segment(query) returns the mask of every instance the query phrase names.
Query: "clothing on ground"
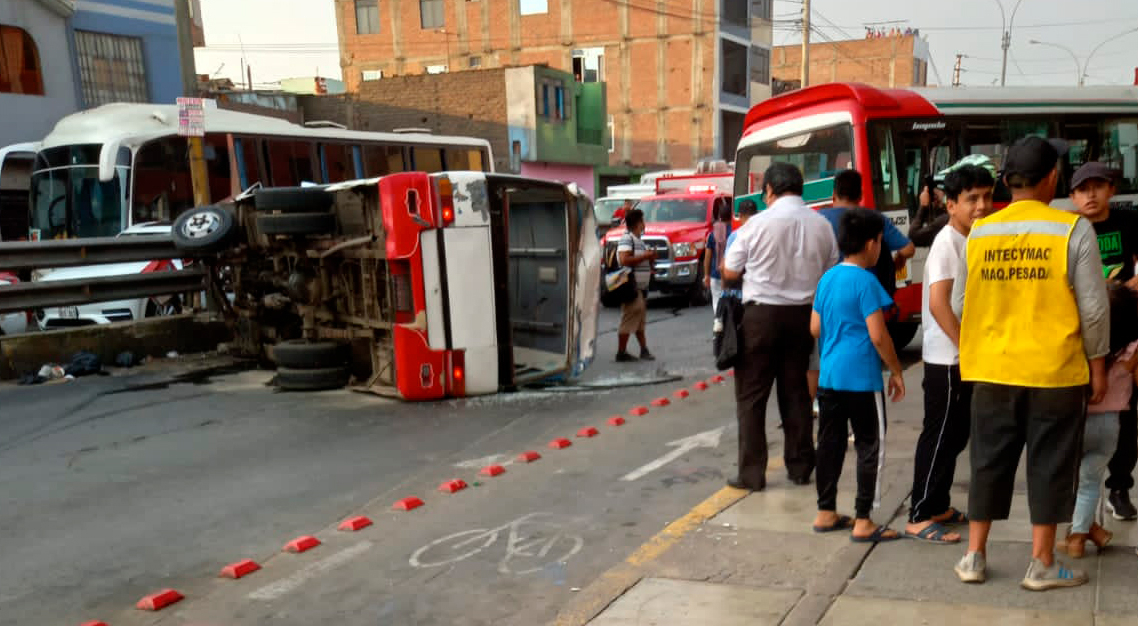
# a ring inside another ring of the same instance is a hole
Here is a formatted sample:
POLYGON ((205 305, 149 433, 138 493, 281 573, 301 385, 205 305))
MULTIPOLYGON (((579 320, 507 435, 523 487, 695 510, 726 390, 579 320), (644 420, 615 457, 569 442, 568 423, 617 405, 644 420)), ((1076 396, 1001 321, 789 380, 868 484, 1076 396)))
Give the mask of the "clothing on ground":
POLYGON ((909 523, 919 523, 945 513, 951 506, 950 494, 955 475, 958 457, 967 445, 971 427, 971 410, 972 384, 960 380, 959 366, 926 363, 924 367, 923 392, 924 402, 924 419, 921 433, 918 438, 914 456, 914 472, 909 519, 909 523))
POLYGON ((835 237, 828 222, 805 204, 800 196, 784 196, 779 198, 765 210, 750 218, 738 231, 738 237, 726 253, 726 268, 734 272, 746 271, 743 280, 743 298, 744 302, 777 305, 808 305, 812 301, 818 280, 825 271, 837 263, 839 254, 835 237))
POLYGON ((1085 533, 1089 532, 1099 505, 1103 475, 1106 469, 1108 461, 1118 442, 1119 421, 1117 412, 1088 414, 1084 433, 1083 452, 1079 470, 1079 479, 1078 488, 1070 533, 1085 533))
POLYGON ((645 330, 647 313, 646 300, 644 293, 639 290, 635 299, 621 305, 621 319, 618 334, 628 335, 645 330))
POLYGON ((866 318, 893 303, 873 274, 865 269, 849 263, 842 263, 826 272, 819 283, 813 309, 821 317, 821 333, 819 338, 820 358, 820 373, 819 386, 838 391, 883 391, 882 362, 869 334, 866 318))
MULTIPOLYGON (((633 256, 640 256, 646 253, 647 248, 643 241, 638 237, 630 232, 626 232, 618 241, 617 252, 618 255, 624 252, 631 252, 633 256)), ((646 260, 637 264, 633 269, 633 275, 635 278, 638 289, 645 290, 649 288, 651 277, 652 265, 651 261, 646 260)))
POLYGON ((922 286, 922 326, 923 330, 922 357, 925 362, 943 365, 953 365, 959 363, 959 350, 937 322, 930 311, 930 289, 933 284, 947 280, 955 280, 959 272, 967 238, 950 225, 937 234, 930 248, 925 262, 922 286))
POLYGON ((848 445, 848 427, 853 429, 855 450, 857 454, 855 512, 857 518, 868 518, 872 509, 880 505, 880 477, 885 455, 884 438, 886 430, 886 420, 883 394, 879 392, 857 392, 841 391, 820 387, 818 391, 819 408, 816 485, 819 511, 836 511, 838 485, 848 445))
POLYGON ((1062 388, 1038 388, 985 383, 976 383, 973 390, 970 452, 971 476, 969 491, 968 518, 977 521, 1005 520, 1009 517, 1019 460, 1026 446, 1026 465, 1030 522, 1035 525, 1064 523, 1070 520, 1073 512, 1083 445, 1087 391, 1084 385, 1062 388))

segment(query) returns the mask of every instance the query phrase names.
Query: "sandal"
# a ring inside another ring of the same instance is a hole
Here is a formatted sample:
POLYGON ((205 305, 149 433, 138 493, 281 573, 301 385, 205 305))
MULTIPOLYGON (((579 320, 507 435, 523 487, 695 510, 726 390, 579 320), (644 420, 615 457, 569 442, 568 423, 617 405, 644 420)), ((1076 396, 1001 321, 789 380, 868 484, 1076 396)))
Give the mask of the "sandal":
POLYGON ((954 531, 937 522, 932 522, 931 524, 915 534, 906 530, 903 535, 911 539, 926 541, 931 543, 946 544, 953 544, 961 542, 961 538, 951 539, 947 539, 946 535, 954 531))
POLYGON ((828 526, 818 526, 816 525, 812 527, 815 533, 826 533, 853 528, 854 524, 854 520, 850 516, 844 515, 839 515, 836 522, 828 526))
POLYGON ((944 526, 951 526, 967 524, 969 521, 966 515, 953 507, 950 507, 949 511, 951 511, 950 515, 946 518, 936 523, 938 523, 944 526))
POLYGON ((863 537, 854 536, 851 532, 850 541, 857 543, 874 543, 894 541, 902 538, 904 536, 883 525, 882 525, 876 528, 870 535, 863 537), (886 532, 894 532, 893 536, 885 536, 886 532))

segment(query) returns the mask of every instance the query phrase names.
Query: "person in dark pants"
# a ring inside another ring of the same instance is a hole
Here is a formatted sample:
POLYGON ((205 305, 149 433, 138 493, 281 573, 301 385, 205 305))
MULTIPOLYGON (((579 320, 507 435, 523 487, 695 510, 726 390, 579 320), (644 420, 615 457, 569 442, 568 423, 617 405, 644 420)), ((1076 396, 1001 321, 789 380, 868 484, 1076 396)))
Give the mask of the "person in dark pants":
MULTIPOLYGON (((1090 162, 1081 166, 1074 174, 1071 181, 1071 198, 1078 213, 1093 224, 1106 277, 1110 281, 1123 284, 1132 291, 1138 291, 1138 280, 1135 276, 1135 263, 1138 259, 1138 214, 1131 210, 1112 210, 1110 204, 1119 172, 1097 162, 1090 162)), ((1130 499, 1129 492, 1134 486, 1133 473, 1138 462, 1138 415, 1135 411, 1135 398, 1138 394, 1132 394, 1129 408, 1119 412, 1119 435, 1116 449, 1108 464, 1109 472, 1106 484, 1109 493, 1106 503, 1107 509, 1115 519, 1128 521, 1138 519, 1138 511, 1130 499)))
POLYGON ((870 269, 875 266, 882 249, 883 217, 877 212, 859 208, 846 210, 839 219, 838 245, 845 261, 825 273, 818 286, 811 319, 811 332, 819 341, 821 367, 818 392, 819 414, 817 454, 817 477, 818 511, 813 527, 816 532, 828 532, 852 527, 851 539, 856 542, 892 541, 901 538, 896 531, 875 524, 870 517, 871 510, 879 506, 880 490, 879 478, 884 459, 885 415, 883 398, 882 363, 890 371, 888 391, 893 402, 903 400, 905 393, 902 369, 886 326, 883 310, 893 302, 870 269), (852 427, 857 458, 857 488, 854 520, 836 513, 838 484, 847 449, 848 426, 852 427))
POLYGON ((774 163, 764 173, 764 199, 768 206, 739 229, 725 256, 723 277, 727 282, 742 279, 745 308, 742 322, 743 350, 735 370, 735 388, 739 429, 739 460, 737 477, 727 481, 731 487, 760 490, 766 487, 767 445, 764 417, 772 386, 777 384, 778 405, 783 424, 785 467, 793 484, 807 485, 815 465, 812 410, 806 374, 813 343, 809 328, 811 308, 816 286, 823 273, 838 262, 839 255, 834 234, 828 222, 802 202, 803 176, 793 164, 774 163))
POLYGON ((909 520, 905 530, 906 536, 935 543, 958 543, 962 537, 949 527, 967 522, 966 516, 951 505, 950 494, 958 456, 966 447, 970 433, 972 385, 960 380, 959 346, 960 324, 951 307, 952 285, 958 273, 967 237, 974 221, 990 214, 993 209, 992 197, 995 181, 988 169, 975 165, 964 165, 948 173, 944 181, 946 204, 950 222, 935 237, 925 262, 922 286, 922 298, 924 381, 924 419, 914 456, 914 471, 909 520))

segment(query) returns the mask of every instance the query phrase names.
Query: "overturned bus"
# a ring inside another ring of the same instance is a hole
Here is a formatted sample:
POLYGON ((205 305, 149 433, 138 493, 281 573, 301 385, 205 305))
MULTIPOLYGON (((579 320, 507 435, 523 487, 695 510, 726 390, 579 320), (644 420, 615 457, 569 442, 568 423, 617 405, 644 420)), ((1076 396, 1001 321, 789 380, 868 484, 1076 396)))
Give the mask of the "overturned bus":
POLYGON ((595 349, 601 255, 591 203, 574 185, 491 173, 462 171, 431 174, 413 172, 317 187, 262 188, 241 194, 233 204, 198 207, 185 212, 173 223, 172 235, 179 249, 210 252, 216 291, 230 290, 230 297, 215 297, 234 321, 235 345, 243 353, 271 359, 277 367, 277 384, 284 389, 322 389, 346 386, 413 401, 487 394, 534 382, 577 377, 591 362, 595 349))

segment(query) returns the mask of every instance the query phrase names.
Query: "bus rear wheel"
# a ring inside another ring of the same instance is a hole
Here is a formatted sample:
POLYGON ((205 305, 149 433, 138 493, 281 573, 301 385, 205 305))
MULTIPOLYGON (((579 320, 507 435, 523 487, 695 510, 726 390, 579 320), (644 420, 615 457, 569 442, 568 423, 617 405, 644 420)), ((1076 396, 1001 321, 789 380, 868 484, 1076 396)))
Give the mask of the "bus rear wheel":
POLYGON ((183 212, 175 221, 171 230, 171 236, 177 248, 187 251, 211 253, 225 249, 237 231, 236 223, 233 216, 229 211, 217 206, 201 206, 183 212))

